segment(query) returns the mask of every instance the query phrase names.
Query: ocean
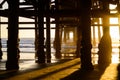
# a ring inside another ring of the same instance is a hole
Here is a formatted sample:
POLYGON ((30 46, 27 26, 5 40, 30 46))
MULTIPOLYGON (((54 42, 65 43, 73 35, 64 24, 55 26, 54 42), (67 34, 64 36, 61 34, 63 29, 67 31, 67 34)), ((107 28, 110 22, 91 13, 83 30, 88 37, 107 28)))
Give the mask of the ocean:
MULTIPOLYGON (((20 38, 20 42, 19 46, 20 44, 19 48, 21 53, 20 57, 21 55, 21 59, 34 59, 35 57, 33 56, 35 56, 34 52, 35 54, 35 49, 34 40, 35 42, 34 38, 20 38), (27 54, 24 54, 25 53, 27 54)), ((112 62, 114 63, 118 63, 119 61, 119 54, 120 56, 119 52, 119 48, 117 47, 116 47, 112 49, 112 62)), ((65 54, 66 53, 68 53, 72 51, 73 53, 76 48, 76 46, 69 46, 64 44, 60 47, 62 48, 61 51, 61 52, 65 54)), ((7 43, 7 38, 3 38, 1 39, 2 43, 2 50, 4 53, 3 57, 5 61, 7 59, 7 55, 6 57, 7 54, 6 52, 7 50, 7 46, 6 41, 7 43)), ((53 40, 51 42, 51 49, 52 55, 51 53, 52 57, 53 58, 54 58, 54 54, 55 50, 54 50, 52 42, 53 40)), ((98 49, 94 48, 92 49, 92 53, 97 53, 98 49)), ((97 54, 93 54, 92 57, 96 57, 94 58, 93 59, 94 62, 94 59, 96 59, 97 56, 98 58, 97 54)), ((95 61, 94 63, 96 63, 95 61)))
MULTIPOLYGON (((19 46, 20 52, 25 53, 35 53, 35 44, 34 46, 35 41, 34 38, 20 38, 19 46)), ((2 45, 2 51, 5 52, 7 51, 7 38, 3 38, 1 39, 2 45)), ((55 52, 54 48, 53 47, 53 40, 55 39, 51 39, 51 52, 55 52)))
MULTIPOLYGON (((35 42, 34 38, 20 38, 19 47, 20 51, 26 53, 24 52, 29 53, 27 52, 31 53, 30 52, 32 53, 35 52, 35 47, 34 42, 35 42)), ((2 45, 2 51, 5 52, 7 51, 7 45, 6 41, 7 43, 7 38, 3 38, 1 39, 2 45)))

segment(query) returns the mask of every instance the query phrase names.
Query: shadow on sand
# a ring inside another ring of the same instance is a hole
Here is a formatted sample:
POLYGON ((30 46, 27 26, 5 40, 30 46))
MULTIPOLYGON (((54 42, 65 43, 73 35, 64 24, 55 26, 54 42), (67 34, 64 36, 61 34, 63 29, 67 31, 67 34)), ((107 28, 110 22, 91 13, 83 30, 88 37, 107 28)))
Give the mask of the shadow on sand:
POLYGON ((61 79, 62 80, 100 80, 101 77, 107 67, 108 66, 100 67, 97 65, 96 65, 94 70, 90 71, 88 71, 80 69, 77 71, 76 71, 70 75, 66 77, 61 79))
POLYGON ((120 62, 117 67, 118 75, 117 76, 117 80, 120 80, 120 62))

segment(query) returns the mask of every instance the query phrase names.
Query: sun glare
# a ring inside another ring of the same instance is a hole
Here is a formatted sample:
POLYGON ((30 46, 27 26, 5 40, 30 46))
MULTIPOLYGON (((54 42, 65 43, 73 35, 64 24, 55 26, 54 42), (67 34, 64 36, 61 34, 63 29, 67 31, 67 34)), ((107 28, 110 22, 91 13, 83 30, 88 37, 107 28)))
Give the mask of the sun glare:
POLYGON ((110 19, 110 24, 112 24, 112 26, 110 26, 110 33, 112 40, 113 43, 118 43, 119 41, 119 26, 114 26, 119 23, 118 18, 114 17, 113 17, 111 18, 110 19))
POLYGON ((114 9, 118 6, 116 5, 110 4, 109 7, 109 9, 114 9))
POLYGON ((110 27, 110 33, 112 40, 112 41, 116 42, 117 41, 118 43, 119 39, 119 27, 112 26, 114 27, 110 27))
POLYGON ((118 18, 110 18, 110 24, 118 24, 118 18))

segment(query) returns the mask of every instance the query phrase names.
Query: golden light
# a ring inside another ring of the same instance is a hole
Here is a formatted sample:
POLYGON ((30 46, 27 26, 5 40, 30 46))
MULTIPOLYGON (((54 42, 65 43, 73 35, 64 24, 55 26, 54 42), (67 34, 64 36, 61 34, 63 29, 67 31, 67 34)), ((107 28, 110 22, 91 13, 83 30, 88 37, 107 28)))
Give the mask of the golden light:
POLYGON ((69 34, 70 39, 73 39, 73 33, 72 30, 69 34))
MULTIPOLYGON (((120 39, 119 35, 120 31, 119 33, 119 26, 110 26, 110 34, 111 36, 113 49, 112 50, 113 54, 112 52, 112 63, 118 63, 119 61, 119 55, 118 52, 119 54, 119 49, 118 48, 114 48, 114 47, 118 47, 119 45, 119 37, 120 39)), ((110 24, 114 25, 115 23, 115 25, 120 23, 119 22, 119 21, 117 17, 114 17, 110 18, 110 24)))
POLYGON ((116 9, 117 5, 110 4, 109 6, 110 12, 110 13, 114 13, 113 14, 118 12, 116 9))
MULTIPOLYGON (((119 42, 119 26, 110 26, 110 33, 112 40, 113 44, 115 42, 119 42)), ((110 24, 114 25, 117 24, 118 24, 118 18, 110 18, 110 24)))
POLYGON ((116 53, 112 54, 112 63, 119 63, 119 54, 114 54, 116 53))
POLYGON ((118 24, 118 18, 114 17, 116 18, 112 17, 114 18, 110 18, 110 24, 118 24))
POLYGON ((118 6, 116 5, 110 4, 109 7, 109 9, 114 9, 118 6))
POLYGON ((118 27, 112 26, 114 27, 110 27, 110 34, 113 42, 114 41, 119 41, 119 27, 118 27))

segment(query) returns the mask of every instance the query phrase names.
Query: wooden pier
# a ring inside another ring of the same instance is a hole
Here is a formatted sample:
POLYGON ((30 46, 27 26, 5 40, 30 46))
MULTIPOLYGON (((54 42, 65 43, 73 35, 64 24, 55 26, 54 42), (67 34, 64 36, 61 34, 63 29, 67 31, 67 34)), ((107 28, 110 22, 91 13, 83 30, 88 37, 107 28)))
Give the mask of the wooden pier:
MULTIPOLYGON (((56 53, 55 52, 56 58, 60 59, 62 55, 61 52, 61 45, 64 41, 65 44, 68 39, 69 41, 69 33, 73 31, 73 41, 75 46, 77 46, 76 51, 75 50, 76 57, 80 57, 81 61, 81 68, 88 70, 92 70, 93 66, 91 62, 91 50, 94 45, 92 42, 95 38, 95 33, 93 32, 93 39, 91 42, 91 27, 93 27, 93 31, 94 31, 96 25, 98 27, 98 31, 97 35, 99 36, 99 40, 100 40, 102 36, 100 35, 102 34, 99 28, 100 27, 102 27, 103 35, 105 32, 104 28, 105 30, 106 26, 109 30, 110 23, 109 22, 109 18, 111 17, 115 17, 119 18, 120 7, 120 3, 119 0, 69 0, 22 0, 24 1, 16 0, 1 0, 0 5, 0 16, 8 18, 8 22, 0 22, 0 26, 2 24, 7 24, 8 26, 8 32, 7 51, 7 56, 6 69, 9 70, 15 69, 19 69, 19 54, 18 49, 19 41, 18 43, 19 36, 18 36, 20 28, 21 29, 27 29, 27 30, 31 29, 35 30, 35 48, 36 52, 35 54, 37 57, 37 62, 41 64, 47 62, 51 62, 51 39, 50 37, 51 33, 51 29, 55 29, 55 33, 54 46, 56 53), (34 22, 27 22, 29 21, 23 22, 19 22, 19 17, 23 17, 34 20, 34 22), (21 24, 34 24, 34 27, 30 28, 31 27, 22 27, 18 26, 21 24), (118 6, 114 9, 115 13, 111 13, 112 10, 109 7, 110 3, 111 5, 115 5, 118 6), (8 4, 8 8, 4 9, 3 6, 6 2, 8 4), (46 28, 46 44, 45 41, 44 31, 46 28), (49 25, 52 24, 57 25, 53 28, 49 25), (62 36, 64 31, 64 38, 63 40, 62 36), (46 55, 44 50, 46 47, 46 55), (51 19, 55 19, 52 22, 51 19), (47 26, 45 28, 44 24, 45 25, 47 26), (45 21, 43 20, 46 19, 45 21)), ((118 26, 120 25, 118 24, 112 24, 118 26)))

